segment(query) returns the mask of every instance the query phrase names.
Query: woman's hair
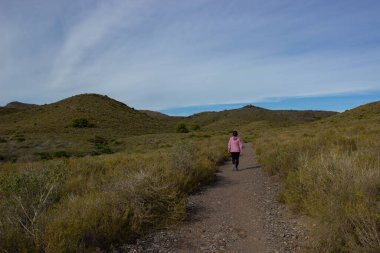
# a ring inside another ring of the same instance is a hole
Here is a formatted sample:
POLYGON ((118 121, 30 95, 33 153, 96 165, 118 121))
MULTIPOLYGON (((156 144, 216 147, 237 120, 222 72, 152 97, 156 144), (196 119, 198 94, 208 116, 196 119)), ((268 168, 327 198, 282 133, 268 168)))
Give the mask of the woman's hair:
POLYGON ((238 133, 235 129, 232 133, 233 136, 238 136, 238 133))

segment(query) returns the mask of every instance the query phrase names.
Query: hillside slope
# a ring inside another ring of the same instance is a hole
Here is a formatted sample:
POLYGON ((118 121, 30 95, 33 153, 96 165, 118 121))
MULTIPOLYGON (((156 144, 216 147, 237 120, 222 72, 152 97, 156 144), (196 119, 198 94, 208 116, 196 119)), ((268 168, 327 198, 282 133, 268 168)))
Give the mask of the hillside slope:
POLYGON ((312 111, 276 111, 252 106, 248 106, 238 109, 219 112, 206 112, 186 117, 174 117, 150 111, 139 111, 109 97, 95 94, 84 94, 75 96, 48 105, 30 105, 17 102, 4 107, 0 107, 0 161, 31 160, 63 156, 81 156, 92 154, 115 152, 122 150, 133 150, 140 146, 149 143, 153 146, 166 145, 167 139, 180 139, 187 136, 174 134, 176 124, 181 123, 188 124, 190 131, 200 131, 223 132, 234 128, 241 129, 246 125, 254 122, 263 122, 265 126, 284 126, 318 120, 335 114, 334 112, 312 111))
POLYGON ((154 111, 148 110, 138 110, 143 113, 144 113, 153 118, 163 119, 167 119, 172 117, 166 114, 154 111))
POLYGON ((327 122, 344 123, 351 122, 359 120, 380 120, 380 101, 376 101, 378 102, 374 102, 363 105, 360 106, 344 112, 327 119, 326 119, 321 122, 327 122))
MULTIPOLYGON (((23 106, 14 108, 4 107, 0 108, 0 161, 26 161, 61 157, 95 155, 103 153, 111 153, 126 149, 134 149, 139 144, 124 141, 128 138, 148 134, 169 133, 174 131, 175 122, 171 120, 163 120, 151 117, 122 103, 108 97, 95 94, 84 94, 71 97, 51 104, 38 106, 23 106)), ((147 142, 143 138, 140 142, 147 142)))
POLYGON ((313 233, 315 235, 312 252, 380 252, 380 243, 372 239, 380 233, 378 224, 380 215, 379 197, 380 193, 380 101, 355 108, 319 121, 306 124, 282 128, 267 128, 262 130, 255 141, 255 145, 262 167, 271 174, 278 174, 283 186, 280 196, 289 207, 296 212, 310 215, 313 219, 315 226, 313 233))
POLYGON ((16 101, 12 102, 11 102, 6 105, 5 108, 25 108, 29 107, 38 106, 34 104, 29 104, 16 101))
POLYGON ((10 134, 16 131, 24 133, 76 133, 83 130, 72 127, 73 121, 77 119, 86 119, 95 126, 86 130, 95 133, 110 134, 137 135, 170 131, 172 129, 163 121, 158 120, 127 106, 125 104, 104 96, 93 94, 84 94, 71 97, 58 102, 46 105, 29 107, 15 108, 3 108, 0 112, 0 134, 10 134))
POLYGON ((301 123, 310 122, 325 118, 337 114, 336 112, 324 111, 317 111, 307 110, 303 111, 291 110, 270 110, 259 107, 249 105, 239 109, 227 110, 219 112, 205 112, 193 115, 187 118, 188 121, 194 122, 203 126, 206 126, 211 129, 229 129, 238 127, 250 123, 258 121, 266 121, 271 124, 282 126, 292 125, 301 123))

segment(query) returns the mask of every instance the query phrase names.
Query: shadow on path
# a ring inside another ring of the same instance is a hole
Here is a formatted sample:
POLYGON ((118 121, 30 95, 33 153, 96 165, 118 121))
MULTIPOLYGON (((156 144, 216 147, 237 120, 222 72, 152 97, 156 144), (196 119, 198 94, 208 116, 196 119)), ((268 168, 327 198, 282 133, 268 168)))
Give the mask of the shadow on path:
POLYGON ((259 165, 255 165, 257 166, 253 166, 245 168, 239 168, 238 172, 239 171, 247 170, 254 169, 258 169, 262 167, 259 165))
POLYGON ((215 180, 207 185, 203 187, 202 191, 203 190, 208 190, 214 187, 224 186, 229 185, 233 185, 237 183, 232 180, 219 172, 218 172, 215 177, 215 180))

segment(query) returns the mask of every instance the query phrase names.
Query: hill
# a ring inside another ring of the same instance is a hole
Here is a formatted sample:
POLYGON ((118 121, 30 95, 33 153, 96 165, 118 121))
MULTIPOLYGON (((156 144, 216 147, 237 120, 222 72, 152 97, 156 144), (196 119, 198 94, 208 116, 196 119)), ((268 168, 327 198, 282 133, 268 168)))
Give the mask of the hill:
POLYGON ((75 96, 47 105, 32 105, 14 102, 0 108, 0 160, 11 161, 19 160, 48 159, 53 157, 82 156, 90 154, 109 153, 126 149, 133 150, 141 146, 150 146, 154 147, 167 144, 168 140, 174 140, 180 138, 174 134, 175 126, 179 123, 185 123, 191 131, 203 131, 220 132, 229 131, 234 128, 242 129, 244 125, 254 122, 264 122, 265 126, 285 126, 318 120, 335 114, 334 112, 314 111, 280 111, 270 110, 250 105, 239 109, 216 112, 206 112, 193 115, 189 117, 172 117, 161 113, 145 110, 139 111, 109 97, 95 94, 83 94, 75 96))
POLYGON ((267 172, 278 175, 283 185, 280 197, 293 211, 311 216, 316 227, 313 232, 315 235, 312 252, 380 252, 380 244, 373 241, 374 235, 378 235, 380 231, 378 225, 380 214, 379 198, 380 166, 380 101, 360 106, 315 122, 290 127, 261 129, 254 143, 259 157, 260 163, 267 172))
POLYGON ((346 111, 335 116, 324 120, 323 122, 330 122, 341 123, 354 122, 358 120, 380 120, 380 101, 376 101, 378 102, 374 102, 363 105, 360 106, 346 111))
POLYGON ((84 94, 71 97, 51 104, 39 106, 22 106, 14 107, 14 106, 3 108, 3 112, 0 116, 0 134, 11 134, 17 131, 24 133, 78 133, 79 129, 73 127, 73 122, 78 119, 85 119, 92 125, 91 129, 87 129, 94 133, 111 134, 137 135, 169 131, 167 124, 149 116, 122 103, 108 97, 95 94, 84 94))
POLYGON ((38 105, 32 104, 23 103, 15 101, 9 103, 5 106, 4 107, 0 107, 0 118, 2 115, 11 114, 17 112, 18 112, 21 110, 37 106, 38 105))
MULTIPOLYGON (((4 214, 0 219, 0 246, 14 249, 15 245, 26 250, 34 246, 48 245, 51 252, 67 251, 69 245, 74 252, 85 239, 90 248, 101 240, 105 251, 109 245, 139 238, 157 228, 161 228, 181 220, 186 212, 186 196, 203 184, 215 179, 215 167, 226 155, 227 130, 237 127, 243 138, 253 142, 261 166, 270 173, 277 174, 282 183, 280 194, 276 195, 294 211, 309 215, 315 220, 310 229, 318 228, 315 240, 316 252, 341 252, 348 248, 352 252, 379 252, 368 251, 358 238, 370 240, 379 233, 378 227, 371 227, 372 234, 362 234, 362 224, 356 223, 356 219, 370 225, 378 223, 380 215, 378 202, 379 190, 380 147, 378 142, 380 135, 379 114, 380 102, 372 103, 341 113, 317 111, 270 110, 253 106, 219 112, 206 112, 186 117, 172 117, 144 111, 138 111, 122 103, 104 96, 93 94, 85 94, 68 98, 49 105, 12 108, 0 108, 0 162, 9 161, 13 162, 0 165, 0 195, 3 199, 0 209, 4 214), (174 123, 187 123, 192 133, 173 133, 174 123), (29 236, 25 229, 43 231, 42 238, 29 236), (21 161, 40 160, 73 157, 63 161, 56 159, 25 164, 21 161), (29 223, 29 218, 36 214, 36 210, 40 212, 37 223, 29 223), (124 151, 117 154, 94 157, 74 157, 114 153, 118 151, 124 151), (152 208, 145 209, 147 200, 152 208), (16 221, 28 221, 18 226, 16 221)), ((244 157, 254 157, 247 152, 244 157)), ((256 169, 243 172, 256 172, 256 169)))
POLYGON ((154 111, 148 110, 138 110, 143 113, 144 113, 153 118, 162 119, 168 119, 172 117, 166 114, 154 111))
POLYGON ((29 104, 16 101, 12 102, 11 102, 6 105, 5 108, 23 108, 36 106, 38 105, 33 104, 29 104))
POLYGON ((157 112, 146 110, 136 110, 120 102, 105 96, 94 94, 84 94, 75 96, 50 104, 38 106, 17 102, 13 102, 0 109, 0 135, 25 134, 79 134, 87 133, 111 136, 131 136, 148 134, 173 132, 174 125, 180 121, 190 124, 198 124, 209 129, 228 129, 257 121, 267 121, 273 124, 286 125, 309 122, 328 117, 337 113, 334 112, 318 111, 276 110, 270 110, 250 105, 244 107, 239 109, 227 110, 220 112, 205 112, 186 117, 173 117, 157 112), (84 126, 74 127, 74 122, 78 120, 86 120, 88 125, 84 126))
POLYGON ((120 102, 105 96, 94 94, 84 94, 75 96, 50 104, 38 106, 23 106, 16 108, 0 107, 0 161, 47 159, 53 157, 82 156, 90 154, 109 153, 127 148, 124 143, 124 139, 129 137, 148 134, 167 133, 173 132, 175 123, 169 120, 162 120, 151 117, 120 102))
POLYGON ((336 112, 326 111, 317 111, 307 110, 303 111, 291 110, 271 110, 251 105, 240 108, 241 109, 226 110, 219 112, 205 112, 193 115, 187 118, 187 120, 201 125, 202 126, 206 126, 211 129, 229 129, 236 128, 249 123, 261 121, 266 121, 272 125, 285 126, 314 121, 328 117, 337 114, 336 112))

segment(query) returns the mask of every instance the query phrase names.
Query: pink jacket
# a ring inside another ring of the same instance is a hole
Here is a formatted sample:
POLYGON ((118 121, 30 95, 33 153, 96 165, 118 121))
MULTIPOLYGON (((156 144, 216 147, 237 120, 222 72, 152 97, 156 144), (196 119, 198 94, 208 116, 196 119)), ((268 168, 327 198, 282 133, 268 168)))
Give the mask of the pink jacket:
POLYGON ((238 152, 242 153, 243 149, 243 145, 239 137, 231 136, 228 143, 228 152, 238 152))

